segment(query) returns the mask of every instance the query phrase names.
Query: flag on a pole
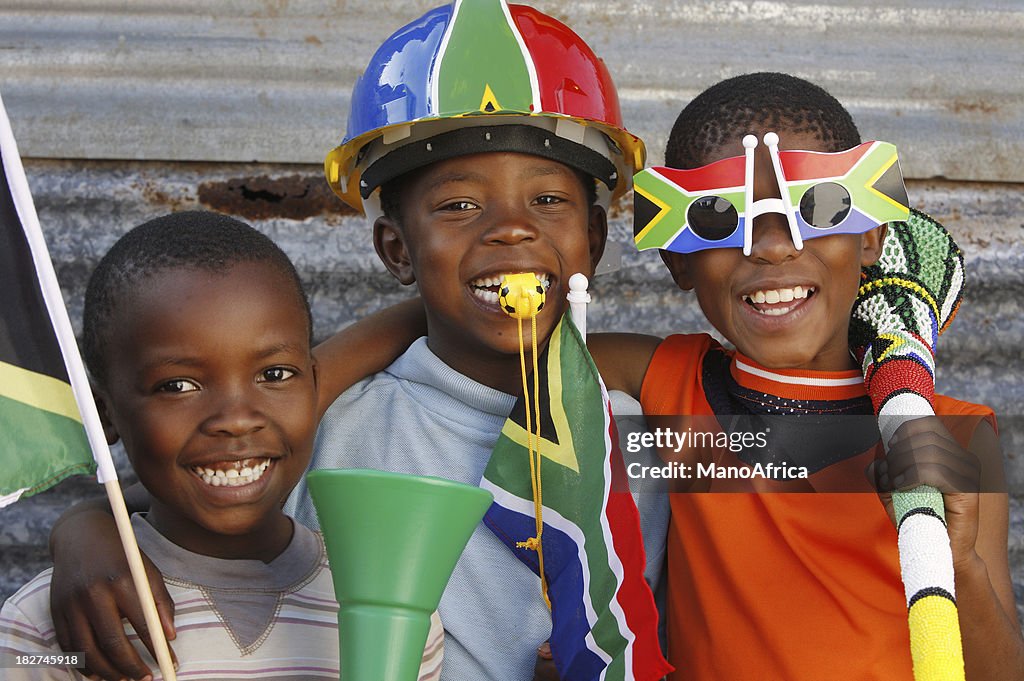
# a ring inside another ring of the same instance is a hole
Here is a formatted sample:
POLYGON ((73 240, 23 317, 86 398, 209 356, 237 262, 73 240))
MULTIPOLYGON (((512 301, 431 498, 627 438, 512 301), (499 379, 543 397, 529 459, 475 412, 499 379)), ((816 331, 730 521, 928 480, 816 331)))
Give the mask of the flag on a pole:
POLYGON ((0 434, 0 508, 21 498, 42 491, 71 475, 94 472, 95 465, 51 318, 42 291, 27 233, 32 221, 23 219, 26 188, 18 187, 11 169, 18 150, 5 143, 0 146, 0 297, 0 434))
MULTIPOLYGON (((552 619, 551 648, 562 680, 579 681, 592 679, 654 681, 672 670, 660 652, 657 633, 658 617, 651 590, 644 579, 645 560, 637 509, 628 490, 625 470, 606 391, 595 366, 575 326, 566 315, 553 332, 539 363, 540 442, 539 447, 543 531, 541 544, 552 619)), ((496 496, 483 521, 531 570, 539 573, 538 552, 517 546, 537 533, 524 398, 520 398, 504 426, 480 484, 496 496)))
POLYGON ((176 674, 119 484, 112 458, 34 206, 3 101, 0 96, 0 186, 0 305, 0 427, 4 436, 0 446, 0 509, 24 495, 41 491, 72 474, 96 471, 97 482, 104 485, 164 681, 176 681, 176 674))

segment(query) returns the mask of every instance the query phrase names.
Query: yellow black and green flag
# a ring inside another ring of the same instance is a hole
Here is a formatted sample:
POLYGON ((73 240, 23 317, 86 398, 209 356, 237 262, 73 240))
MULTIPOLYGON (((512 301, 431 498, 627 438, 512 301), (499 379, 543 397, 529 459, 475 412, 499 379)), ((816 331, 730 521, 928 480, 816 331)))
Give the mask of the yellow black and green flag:
POLYGON ((41 234, 39 228, 7 117, 0 99, 0 267, 0 508, 20 498, 44 490, 71 475, 93 472, 95 464, 69 380, 64 358, 44 295, 37 263, 41 257, 52 270, 41 234), (43 253, 33 256, 33 244, 43 244, 43 253))

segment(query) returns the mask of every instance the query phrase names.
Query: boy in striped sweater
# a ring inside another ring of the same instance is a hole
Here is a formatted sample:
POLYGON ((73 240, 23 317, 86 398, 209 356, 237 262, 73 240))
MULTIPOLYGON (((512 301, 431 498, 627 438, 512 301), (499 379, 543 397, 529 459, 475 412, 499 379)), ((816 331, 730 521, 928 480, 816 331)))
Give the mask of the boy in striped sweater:
MULTIPOLYGON (((94 381, 109 441, 120 441, 150 498, 147 511, 131 519, 140 547, 162 573, 175 606, 176 650, 180 679, 338 679, 337 605, 322 538, 284 514, 281 505, 309 464, 317 422, 318 374, 311 348, 311 318, 307 299, 291 261, 271 240, 245 224, 215 213, 187 212, 154 219, 125 234, 99 263, 87 289, 84 317, 84 354, 94 381)), ((5 680, 78 679, 83 671, 62 667, 16 665, 17 656, 60 654, 49 606, 51 570, 46 570, 9 598, 0 614, 0 662, 5 680)), ((435 613, 419 677, 423 681, 439 677, 444 633, 435 613)), ((127 632, 140 655, 156 669, 137 633, 127 632)))

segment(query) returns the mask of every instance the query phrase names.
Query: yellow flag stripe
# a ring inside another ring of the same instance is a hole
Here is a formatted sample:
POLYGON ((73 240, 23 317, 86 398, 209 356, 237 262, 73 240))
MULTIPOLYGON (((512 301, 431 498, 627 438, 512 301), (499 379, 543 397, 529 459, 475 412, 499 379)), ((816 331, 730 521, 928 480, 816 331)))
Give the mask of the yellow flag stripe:
POLYGON ((634 240, 637 244, 644 239, 661 221, 668 213, 670 208, 669 204, 659 199, 639 185, 634 184, 634 191, 644 197, 657 206, 660 210, 642 230, 634 236, 634 240))
POLYGON ((70 385, 64 381, 28 370, 5 362, 0 362, 0 395, 36 408, 69 418, 81 424, 82 419, 70 385))
POLYGON ((897 209, 904 210, 908 209, 908 206, 903 205, 887 195, 881 192, 874 186, 881 177, 898 159, 894 148, 892 156, 868 181, 864 187, 870 191, 878 198, 890 204, 897 209))
MULTIPOLYGON (((544 438, 540 438, 538 450, 541 455, 550 460, 578 473, 579 467, 572 435, 562 402, 562 390, 560 364, 561 336, 561 326, 556 326, 549 340, 548 353, 548 373, 550 404, 550 414, 558 439, 558 444, 544 438)), ((529 433, 510 419, 506 421, 502 431, 504 435, 524 448, 529 448, 529 433)))

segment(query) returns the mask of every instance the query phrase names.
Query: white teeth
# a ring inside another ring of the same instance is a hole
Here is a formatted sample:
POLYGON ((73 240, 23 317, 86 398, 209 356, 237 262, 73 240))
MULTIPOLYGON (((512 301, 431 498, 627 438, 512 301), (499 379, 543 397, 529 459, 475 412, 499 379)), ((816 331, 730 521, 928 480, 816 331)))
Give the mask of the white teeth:
POLYGON ((474 288, 473 293, 475 296, 486 302, 490 303, 497 304, 499 300, 499 294, 482 288, 474 288))
MULTIPOLYGON (((791 288, 785 288, 766 290, 759 290, 755 292, 743 295, 743 299, 749 303, 760 304, 766 303, 773 304, 784 303, 806 298, 816 290, 812 287, 803 288, 805 287, 798 285, 791 288)), ((786 308, 785 312, 792 308, 786 308)))
MULTIPOLYGON (((496 304, 498 303, 499 297, 498 292, 490 291, 487 288, 500 286, 502 281, 507 275, 503 275, 496 277, 481 277, 470 282, 470 286, 474 295, 486 302, 496 304)), ((549 274, 544 273, 536 275, 545 290, 549 289, 551 285, 551 278, 549 274)))
POLYGON ((197 466, 193 468, 193 472, 205 482, 212 486, 241 486, 249 484, 258 480, 270 465, 270 460, 266 459, 257 464, 252 464, 247 460, 238 464, 241 468, 229 468, 225 470, 197 466))

